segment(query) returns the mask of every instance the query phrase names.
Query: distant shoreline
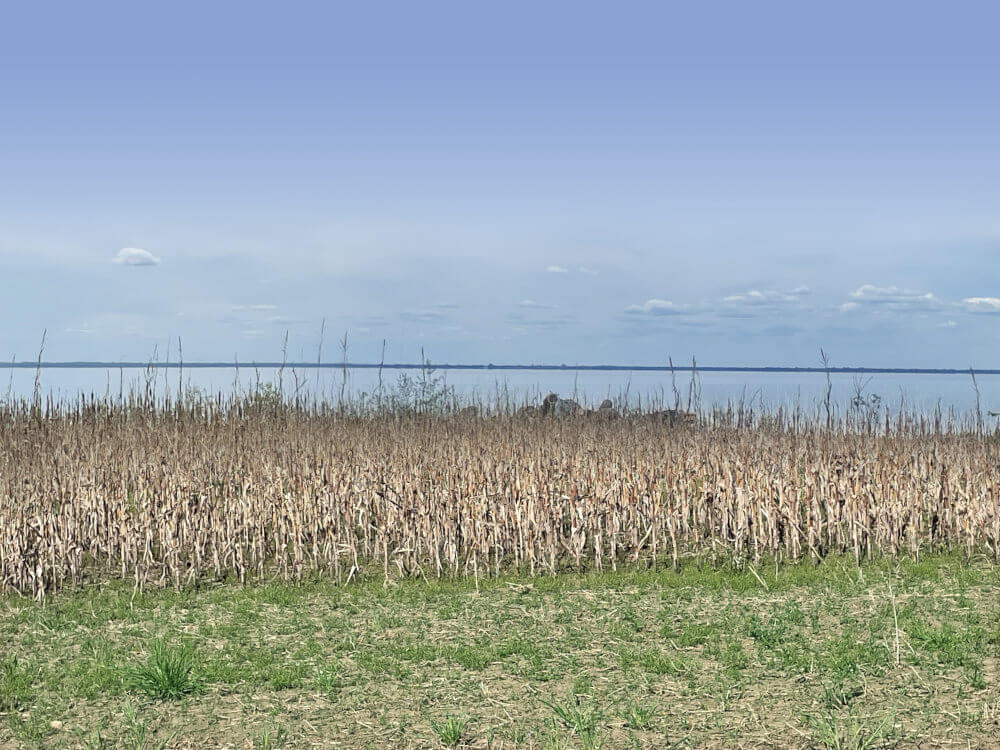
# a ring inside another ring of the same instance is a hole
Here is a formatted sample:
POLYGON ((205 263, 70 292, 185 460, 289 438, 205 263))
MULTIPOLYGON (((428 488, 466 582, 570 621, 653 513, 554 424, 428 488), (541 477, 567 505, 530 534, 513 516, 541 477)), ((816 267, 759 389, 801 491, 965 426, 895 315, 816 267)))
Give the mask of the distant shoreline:
MULTIPOLYGON (((550 365, 482 364, 434 364, 428 365, 435 370, 476 371, 545 371, 590 372, 688 372, 695 370, 702 372, 820 374, 827 373, 836 374, 970 375, 970 368, 904 368, 848 367, 722 366, 704 366, 678 365, 673 367, 644 365, 550 365)), ((250 369, 347 369, 422 370, 429 366, 418 363, 396 363, 238 362, 111 362, 89 361, 61 362, 0 361, 0 369, 235 369, 239 368, 250 369)), ((1000 369, 973 369, 976 375, 1000 375, 1000 369)))

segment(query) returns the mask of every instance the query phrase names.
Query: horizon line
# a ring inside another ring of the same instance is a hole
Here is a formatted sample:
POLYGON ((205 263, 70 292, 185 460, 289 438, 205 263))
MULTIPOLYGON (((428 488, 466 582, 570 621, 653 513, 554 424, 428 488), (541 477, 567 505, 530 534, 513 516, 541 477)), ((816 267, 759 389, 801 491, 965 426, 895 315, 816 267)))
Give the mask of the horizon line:
POLYGON ((509 364, 413 363, 298 362, 220 362, 216 361, 194 362, 143 362, 135 361, 125 362, 89 361, 84 360, 55 362, 23 361, 0 361, 0 369, 240 369, 378 369, 393 370, 538 371, 651 372, 689 372, 693 371, 712 372, 875 374, 1000 375, 1000 369, 952 368, 908 368, 845 366, 747 366, 655 365, 582 365, 550 364, 528 365, 509 364))

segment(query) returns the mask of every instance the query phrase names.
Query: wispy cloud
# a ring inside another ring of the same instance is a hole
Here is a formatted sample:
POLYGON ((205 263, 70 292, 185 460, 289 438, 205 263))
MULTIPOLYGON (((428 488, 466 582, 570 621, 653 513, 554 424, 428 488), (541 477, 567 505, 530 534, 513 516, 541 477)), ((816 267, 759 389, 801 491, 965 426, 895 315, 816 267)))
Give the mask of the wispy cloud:
POLYGON ((894 286, 882 287, 867 284, 860 287, 849 295, 851 299, 840 306, 841 312, 848 312, 866 308, 872 310, 895 311, 928 311, 938 309, 942 306, 941 301, 931 293, 898 288, 894 286))
POLYGON ((962 306, 969 312, 981 314, 989 314, 1000 315, 1000 298, 994 297, 971 297, 966 298, 961 301, 962 306))
POLYGON ((518 303, 519 308, 532 309, 557 309, 557 306, 553 304, 542 303, 529 299, 525 299, 518 303))
POLYGON ((161 262, 160 259, 148 251, 140 248, 127 247, 121 249, 111 261, 116 264, 130 266, 150 266, 157 265, 161 262))
POLYGON ((405 321, 416 322, 433 322, 441 320, 446 317, 446 313, 438 310, 430 309, 404 311, 399 313, 399 317, 405 321))
POLYGON ((801 286, 788 291, 750 289, 743 293, 725 296, 717 303, 712 306, 713 310, 723 317, 732 318, 750 318, 787 314, 790 309, 804 309, 803 302, 810 293, 809 287, 801 286))
POLYGON ((551 330, 568 326, 576 323, 577 319, 574 315, 568 314, 551 315, 547 316, 534 315, 530 317, 520 313, 512 313, 506 316, 506 322, 512 326, 515 331, 523 332, 527 330, 551 330))
MULTIPOLYGON (((550 265, 545 270, 550 273, 567 274, 571 272, 569 268, 561 265, 550 265)), ((599 272, 591 268, 584 266, 580 266, 576 268, 576 272, 581 274, 593 276, 599 275, 599 272)))
POLYGON ((238 304, 236 305, 232 305, 232 310, 237 311, 270 311, 277 310, 279 306, 272 304, 238 304))
POLYGON ((789 291, 776 291, 772 290, 762 291, 753 289, 741 294, 731 295, 722 298, 722 302, 729 304, 736 304, 752 306, 774 306, 783 304, 799 302, 811 292, 807 286, 801 286, 789 291))
POLYGON ((309 321, 302 319, 293 318, 277 315, 267 317, 267 322, 273 325, 300 325, 309 321))
POLYGON ((632 315, 665 316, 686 314, 690 309, 688 305, 678 304, 667 300, 651 298, 639 305, 632 305, 626 308, 626 313, 632 315))

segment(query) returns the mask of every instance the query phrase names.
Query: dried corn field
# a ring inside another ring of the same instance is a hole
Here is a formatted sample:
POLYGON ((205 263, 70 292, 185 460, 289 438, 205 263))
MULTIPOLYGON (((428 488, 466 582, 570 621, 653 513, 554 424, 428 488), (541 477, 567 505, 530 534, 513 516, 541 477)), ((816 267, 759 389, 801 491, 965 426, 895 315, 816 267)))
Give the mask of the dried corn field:
POLYGON ((186 586, 202 580, 296 579, 321 574, 346 582, 361 574, 485 577, 509 571, 538 575, 579 568, 612 569, 624 565, 676 565, 686 556, 733 560, 818 558, 828 554, 913 555, 938 547, 997 555, 1000 548, 1000 449, 990 436, 913 421, 866 428, 839 423, 832 429, 808 420, 717 414, 682 428, 638 416, 617 419, 393 416, 349 417, 300 409, 246 409, 223 405, 165 409, 81 404, 46 414, 25 408, 0 412, 0 589, 36 596, 88 580, 122 578, 143 586, 186 586))

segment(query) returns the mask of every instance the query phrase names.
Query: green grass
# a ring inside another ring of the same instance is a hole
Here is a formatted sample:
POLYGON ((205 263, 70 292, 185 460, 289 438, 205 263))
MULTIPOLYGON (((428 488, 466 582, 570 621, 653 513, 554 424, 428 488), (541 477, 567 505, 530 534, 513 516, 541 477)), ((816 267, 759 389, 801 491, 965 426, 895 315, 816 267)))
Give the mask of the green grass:
POLYGON ((468 719, 449 716, 441 721, 430 720, 431 727, 443 745, 447 747, 455 747, 461 742, 469 723, 468 719))
POLYGON ((151 698, 163 700, 176 700, 199 689, 199 684, 193 673, 195 664, 194 648, 190 643, 175 647, 168 646, 162 639, 157 639, 152 642, 148 659, 145 663, 132 669, 127 680, 128 687, 151 698))
POLYGON ((19 666, 17 655, 13 655, 0 661, 0 712, 13 712, 29 704, 33 696, 31 675, 19 666))
POLYGON ((558 738, 558 731, 560 727, 566 731, 585 748, 595 748, 604 745, 602 729, 604 722, 604 712, 599 707, 591 705, 587 706, 581 705, 579 698, 574 701, 560 702, 543 700, 542 703, 552 711, 554 718, 551 723, 554 730, 554 737, 558 738))
POLYGON ((650 728, 655 714, 653 709, 634 700, 630 700, 625 703, 620 714, 620 718, 624 721, 626 727, 635 730, 645 730, 650 728))
POLYGON ((814 715, 806 714, 803 718, 810 729, 813 741, 818 746, 832 750, 873 750, 880 748, 892 747, 898 745, 893 716, 887 715, 865 718, 855 716, 852 710, 840 713, 829 711, 814 715))
POLYGON ((630 571, 525 579, 462 581, 359 581, 343 588, 327 581, 245 587, 225 583, 196 590, 135 592, 121 584, 94 586, 37 603, 17 598, 0 599, 0 747, 422 747, 459 746, 501 748, 734 747, 864 748, 951 745, 991 746, 1000 731, 1000 599, 998 568, 984 561, 937 555, 917 562, 881 560, 858 567, 850 560, 830 559, 819 565, 759 565, 756 573, 688 565, 680 571, 630 571))

